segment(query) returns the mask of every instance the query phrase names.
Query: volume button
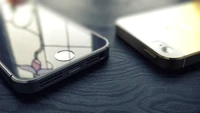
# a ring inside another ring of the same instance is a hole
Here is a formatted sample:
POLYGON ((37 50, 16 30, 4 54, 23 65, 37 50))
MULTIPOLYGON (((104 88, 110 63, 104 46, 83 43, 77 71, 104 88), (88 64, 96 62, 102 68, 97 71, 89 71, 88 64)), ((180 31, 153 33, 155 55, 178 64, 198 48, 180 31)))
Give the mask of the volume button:
POLYGON ((0 62, 0 66, 8 75, 9 73, 9 77, 12 77, 12 73, 4 66, 5 65, 0 62))
POLYGON ((154 53, 147 49, 144 49, 144 51, 148 54, 148 58, 149 57, 152 59, 156 59, 156 55, 154 53))

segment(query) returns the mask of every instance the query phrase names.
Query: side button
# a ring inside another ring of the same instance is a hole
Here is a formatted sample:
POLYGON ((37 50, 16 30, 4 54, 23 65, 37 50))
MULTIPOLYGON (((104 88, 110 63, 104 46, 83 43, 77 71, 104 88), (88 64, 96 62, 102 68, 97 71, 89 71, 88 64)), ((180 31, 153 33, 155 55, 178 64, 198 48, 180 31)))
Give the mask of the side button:
POLYGON ((144 50, 147 54, 146 53, 147 57, 149 57, 151 59, 156 59, 156 55, 154 53, 147 49, 144 49, 144 50))

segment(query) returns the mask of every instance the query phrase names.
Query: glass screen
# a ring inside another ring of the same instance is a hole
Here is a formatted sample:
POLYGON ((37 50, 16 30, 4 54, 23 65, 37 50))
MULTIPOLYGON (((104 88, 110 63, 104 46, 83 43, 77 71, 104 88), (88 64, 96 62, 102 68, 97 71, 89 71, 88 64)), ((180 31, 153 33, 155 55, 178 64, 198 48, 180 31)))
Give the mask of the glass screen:
POLYGON ((87 30, 83 29, 72 23, 68 21, 64 18, 58 14, 54 13, 43 6, 37 4, 35 7, 31 2, 27 1, 24 3, 20 3, 15 6, 11 3, 5 0, 2 4, 2 9, 0 29, 0 61, 17 77, 21 79, 31 79, 36 77, 41 76, 52 71, 53 69, 58 68, 69 63, 70 62, 87 55, 96 50, 106 45, 106 41, 87 30), (68 50, 72 51, 75 55, 74 59, 67 61, 59 61, 55 58, 55 54, 59 51, 63 51, 64 50, 68 50), (2 23, 4 22, 4 28, 2 23))

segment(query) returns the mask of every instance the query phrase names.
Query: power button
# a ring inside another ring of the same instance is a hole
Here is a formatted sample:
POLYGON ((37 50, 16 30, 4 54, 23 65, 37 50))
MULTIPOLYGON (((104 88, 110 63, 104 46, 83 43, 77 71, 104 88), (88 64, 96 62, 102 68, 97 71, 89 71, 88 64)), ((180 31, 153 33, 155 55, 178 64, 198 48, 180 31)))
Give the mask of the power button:
POLYGON ((144 49, 145 53, 146 51, 146 56, 151 59, 156 59, 156 55, 154 53, 147 49, 144 49))

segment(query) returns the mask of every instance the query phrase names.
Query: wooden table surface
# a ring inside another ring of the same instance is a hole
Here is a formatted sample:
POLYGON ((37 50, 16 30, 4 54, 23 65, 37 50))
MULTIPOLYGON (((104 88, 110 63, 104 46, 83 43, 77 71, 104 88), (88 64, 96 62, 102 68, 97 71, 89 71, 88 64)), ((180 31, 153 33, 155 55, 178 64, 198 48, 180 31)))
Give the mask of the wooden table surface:
POLYGON ((177 4, 188 0, 42 0, 43 3, 66 16, 83 25, 95 31, 108 38, 111 44, 110 51, 110 56, 108 60, 59 83, 45 90, 33 95, 21 95, 16 93, 11 89, 3 78, 0 78, 0 113, 196 113, 200 112, 200 64, 194 65, 185 69, 174 72, 170 72, 158 68, 135 50, 133 49, 124 42, 115 36, 115 28, 114 23, 117 18, 122 16, 147 11, 177 4))

